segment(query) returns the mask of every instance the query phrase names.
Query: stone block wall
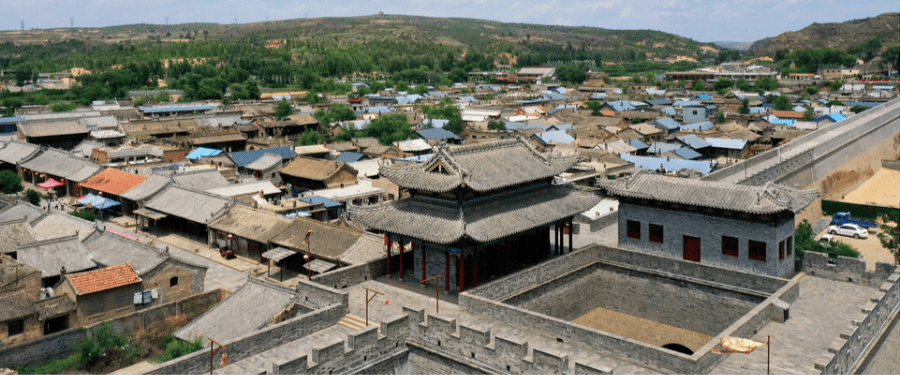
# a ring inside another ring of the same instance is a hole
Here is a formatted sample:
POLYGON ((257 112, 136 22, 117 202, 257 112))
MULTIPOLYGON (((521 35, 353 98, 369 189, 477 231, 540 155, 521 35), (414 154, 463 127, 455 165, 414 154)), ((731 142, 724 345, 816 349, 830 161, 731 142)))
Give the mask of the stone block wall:
POLYGON ((844 374, 855 373, 871 351, 872 346, 876 344, 885 332, 885 328, 897 317, 900 310, 900 266, 879 287, 880 293, 862 308, 860 312, 844 330, 836 341, 832 342, 828 350, 815 364, 815 369, 821 373, 828 374, 844 374))
MULTIPOLYGON (((234 363, 324 329, 334 325, 350 311, 347 304, 334 304, 317 310, 282 322, 222 343, 228 347, 229 362, 234 363)), ((208 371, 209 361, 208 351, 204 349, 161 364, 145 373, 149 374, 200 373, 208 371)), ((221 351, 214 359, 214 363, 221 362, 221 351)))
POLYGON ((808 251, 803 253, 803 259, 801 265, 801 271, 813 276, 839 281, 843 281, 865 285, 877 288, 881 286, 895 270, 895 265, 880 262, 876 263, 875 271, 866 271, 866 261, 861 258, 853 258, 841 256, 837 257, 835 263, 829 263, 827 254, 808 251))
MULTIPOLYGON (((80 342, 85 333, 92 337, 94 330, 102 323, 97 323, 89 326, 72 328, 68 330, 45 336, 38 340, 0 350, 0 368, 10 368, 14 366, 32 366, 40 363, 47 359, 63 357, 71 354, 73 344, 80 342)), ((124 335, 130 335, 138 329, 146 329, 168 317, 187 312, 199 306, 205 308, 214 303, 221 301, 225 296, 225 292, 221 288, 192 296, 183 300, 171 302, 154 307, 138 311, 131 314, 107 321, 117 333, 124 335)))
MULTIPOLYGON (((328 272, 319 275, 313 276, 312 280, 317 283, 331 287, 335 289, 344 289, 350 286, 383 276, 387 274, 386 265, 386 256, 366 263, 347 266, 328 272)), ((397 272, 400 260, 400 255, 395 252, 391 259, 392 272, 397 272)), ((404 255, 404 266, 408 268, 413 264, 413 253, 405 250, 404 255)))
POLYGON ((497 280, 469 290, 465 293, 493 300, 503 300, 514 294, 531 288, 549 280, 566 274, 576 269, 592 263, 597 259, 601 248, 597 246, 591 246, 568 253, 564 256, 558 257, 529 268, 516 272, 497 280))
POLYGON ((700 263, 709 264, 746 272, 786 278, 794 274, 794 257, 785 255, 783 259, 779 259, 778 243, 794 237, 794 223, 792 219, 775 226, 734 220, 707 215, 619 203, 619 247, 679 259, 683 257, 683 235, 701 238, 701 258, 700 263), (749 259, 749 240, 766 242, 766 262, 749 259), (738 238, 738 256, 724 255, 722 251, 722 235, 738 238), (663 225, 663 243, 649 241, 649 224, 663 225), (628 238, 626 224, 628 220, 640 222, 640 239, 628 238))
MULTIPOLYGON (((456 320, 425 313, 424 310, 404 307, 404 311, 409 315, 410 341, 423 350, 441 355, 445 361, 467 363, 474 368, 482 368, 485 372, 558 374, 569 373, 569 354, 559 352, 551 348, 542 348, 530 347, 527 341, 512 336, 508 337, 492 333, 491 329, 475 326, 458 325, 456 320)), ((597 364, 576 362, 575 367, 581 367, 584 372, 593 374, 610 373, 609 367, 599 366, 597 364)))
POLYGON ((379 335, 379 327, 372 326, 350 334, 346 340, 336 340, 329 344, 314 348, 309 356, 304 355, 288 360, 282 360, 270 363, 270 369, 269 374, 326 373, 343 373, 389 357, 398 352, 406 350, 405 343, 409 335, 408 316, 402 315, 381 323, 381 332, 385 335, 379 335))
POLYGON ((296 288, 299 303, 316 308, 322 308, 337 304, 348 306, 349 302, 349 293, 342 291, 304 279, 300 279, 296 288))

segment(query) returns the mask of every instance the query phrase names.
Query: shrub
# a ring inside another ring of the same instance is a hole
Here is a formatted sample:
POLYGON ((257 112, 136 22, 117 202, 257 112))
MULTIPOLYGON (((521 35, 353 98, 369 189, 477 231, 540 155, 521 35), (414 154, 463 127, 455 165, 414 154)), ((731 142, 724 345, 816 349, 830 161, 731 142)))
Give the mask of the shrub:
POLYGON ((93 222, 97 220, 98 216, 98 213, 94 210, 84 210, 80 211, 74 211, 69 213, 73 216, 75 216, 85 220, 93 222))
POLYGON ((17 193, 23 190, 22 182, 22 178, 14 172, 10 171, 2 171, 0 174, 0 192, 6 194, 10 194, 17 193))
POLYGON ((24 199, 26 201, 35 205, 39 205, 41 200, 42 198, 43 200, 43 195, 39 192, 35 190, 32 189, 28 189, 25 194, 24 199))
POLYGON ((192 341, 183 341, 178 339, 171 334, 167 334, 164 339, 163 344, 164 351, 157 360, 160 362, 165 362, 197 351, 203 348, 202 337, 197 337, 192 341))
POLYGON ((51 111, 56 112, 69 112, 74 110, 77 108, 77 104, 73 103, 55 103, 50 106, 51 111))

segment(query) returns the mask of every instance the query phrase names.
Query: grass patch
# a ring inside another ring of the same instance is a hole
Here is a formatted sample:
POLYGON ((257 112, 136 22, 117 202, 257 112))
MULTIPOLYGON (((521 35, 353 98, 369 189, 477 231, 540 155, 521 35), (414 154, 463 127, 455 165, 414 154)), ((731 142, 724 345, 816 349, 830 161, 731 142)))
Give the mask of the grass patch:
POLYGON ((154 360, 156 362, 165 362, 197 351, 203 348, 203 337, 197 337, 191 342, 179 340, 171 334, 167 334, 164 339, 163 352, 159 357, 154 360))
POLYGON ((77 354, 72 356, 56 359, 50 359, 45 361, 39 365, 30 367, 12 367, 16 371, 20 374, 56 374, 66 372, 71 372, 80 365, 80 358, 77 354))
POLYGON ((88 221, 93 222, 97 220, 98 216, 98 214, 93 210, 83 210, 81 211, 76 211, 70 212, 70 215, 75 216, 88 221))

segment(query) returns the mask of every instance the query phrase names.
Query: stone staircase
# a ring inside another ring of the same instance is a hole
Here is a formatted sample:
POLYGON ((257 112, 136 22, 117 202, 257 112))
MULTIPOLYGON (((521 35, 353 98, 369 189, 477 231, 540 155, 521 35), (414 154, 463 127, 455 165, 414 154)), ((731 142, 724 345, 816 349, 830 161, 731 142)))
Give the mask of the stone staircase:
MULTIPOLYGON (((346 328, 347 328, 353 332, 366 328, 366 324, 365 319, 350 314, 346 314, 337 324, 346 328)), ((369 323, 371 325, 374 323, 370 320, 369 323)))

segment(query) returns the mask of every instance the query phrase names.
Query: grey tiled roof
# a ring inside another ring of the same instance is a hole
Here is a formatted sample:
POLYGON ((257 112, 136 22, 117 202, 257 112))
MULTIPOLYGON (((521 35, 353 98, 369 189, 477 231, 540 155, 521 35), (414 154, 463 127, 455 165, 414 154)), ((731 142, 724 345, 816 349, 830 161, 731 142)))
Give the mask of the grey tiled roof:
POLYGON ((378 206, 351 207, 351 219, 369 228, 442 244, 448 244, 467 239, 479 242, 487 242, 524 232, 585 211, 596 205, 602 199, 596 193, 568 186, 536 185, 500 194, 491 195, 468 201, 461 206, 454 200, 418 196, 378 206))
POLYGON ((750 186, 702 180, 671 177, 639 172, 626 179, 610 180, 599 180, 601 189, 606 190, 610 195, 652 200, 725 210, 744 212, 756 214, 768 214, 786 211, 799 212, 820 196, 817 190, 798 190, 770 183, 764 186, 750 186))
POLYGON ((0 210, 0 223, 18 220, 25 218, 25 220, 30 222, 41 216, 43 212, 40 208, 24 201, 17 201, 15 204, 3 210, 0 210))
POLYGON ((17 141, 13 141, 8 143, 4 148, 0 148, 0 162, 3 162, 11 164, 15 164, 25 159, 39 150, 40 146, 36 145, 17 141))
POLYGON ((306 252, 307 246, 303 242, 307 228, 313 231, 310 237, 310 252, 316 257, 335 261, 351 247, 355 244, 362 233, 360 231, 337 226, 306 218, 298 217, 285 229, 271 240, 273 244, 295 250, 306 252))
POLYGON ((27 221, 20 219, 18 220, 12 221, 0 224, 0 250, 0 254, 13 252, 17 251, 18 246, 22 244, 35 242, 36 241, 34 232, 27 221))
POLYGON ((383 237, 366 231, 346 252, 340 256, 339 261, 349 264, 360 264, 367 263, 376 259, 384 258, 386 254, 384 248, 383 237))
POLYGON ((37 172, 72 180, 76 182, 81 182, 102 170, 101 166, 87 161, 66 151, 51 148, 36 156, 24 162, 19 165, 23 168, 37 172))
POLYGON ((295 298, 294 292, 288 288, 265 281, 250 278, 243 286, 216 306, 176 332, 175 336, 183 340, 189 341, 196 337, 212 338, 218 342, 224 342, 256 331, 264 327, 277 314, 289 305, 295 298))
POLYGON ((97 267, 76 235, 71 236, 37 242, 20 246, 17 256, 19 261, 31 267, 41 271, 43 278, 59 275, 61 267, 65 267, 68 274, 91 269, 97 267))
POLYGON ((172 178, 178 186, 190 189, 199 190, 207 190, 224 187, 231 185, 218 170, 211 169, 192 172, 180 173, 173 175, 172 178))
POLYGON ((466 187, 476 191, 483 192, 552 177, 564 172, 577 163, 577 157, 549 157, 536 151, 525 138, 517 138, 468 146, 452 147, 439 147, 434 156, 426 163, 401 166, 381 166, 380 174, 403 188, 436 192, 447 192, 460 187, 466 187))
POLYGON ((43 321, 44 320, 60 316, 68 313, 74 311, 76 307, 74 302, 70 300, 68 295, 64 294, 55 297, 35 302, 33 305, 38 313, 38 319, 43 321))
POLYGON ((148 179, 136 187, 120 195, 123 198, 135 201, 139 201, 147 199, 153 196, 167 186, 172 182, 171 178, 167 176, 158 174, 152 174, 148 179))
POLYGON ((291 220, 282 215, 253 208, 241 205, 234 205, 223 215, 217 219, 209 223, 209 227, 223 232, 235 234, 237 236, 253 240, 262 243, 267 243, 274 237, 286 229, 290 226, 291 220))
POLYGON ((32 303, 28 300, 23 292, 15 292, 0 297, 0 306, 4 307, 0 309, 0 322, 3 322, 20 318, 31 315, 36 314, 37 312, 32 303))
POLYGON ((175 186, 169 186, 164 190, 146 203, 144 207, 170 215, 186 219, 201 224, 207 224, 218 213, 233 203, 233 199, 221 197, 216 195, 187 189, 175 186))
POLYGON ((34 221, 31 224, 37 240, 46 240, 74 235, 78 233, 79 240, 84 240, 96 229, 93 223, 72 215, 58 211, 51 211, 34 221))

